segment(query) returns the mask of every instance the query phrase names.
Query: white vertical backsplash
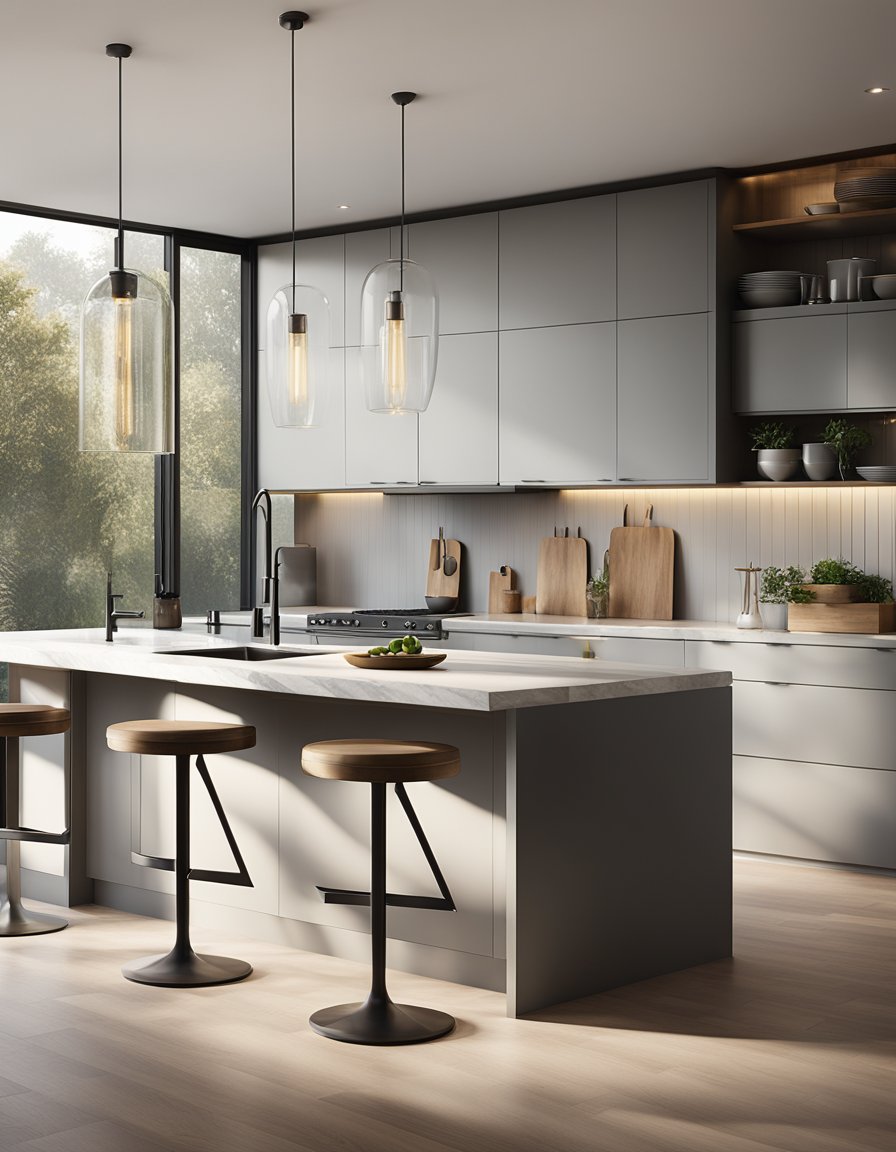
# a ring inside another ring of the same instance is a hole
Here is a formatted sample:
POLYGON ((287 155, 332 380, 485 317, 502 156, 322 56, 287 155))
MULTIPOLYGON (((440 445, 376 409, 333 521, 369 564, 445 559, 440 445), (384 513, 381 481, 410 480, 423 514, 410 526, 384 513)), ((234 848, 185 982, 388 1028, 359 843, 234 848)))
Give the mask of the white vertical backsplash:
POLYGON ((295 538, 318 547, 318 600, 324 605, 377 608, 422 607, 430 542, 442 525, 447 536, 462 541, 462 609, 481 612, 487 609, 488 572, 508 563, 517 573, 517 585, 524 595, 535 595, 538 539, 567 528, 589 540, 591 571, 599 571, 611 528, 622 523, 623 508, 628 503, 631 523, 641 523, 647 504, 654 504, 654 523, 673 528, 676 534, 675 617, 698 620, 733 621, 740 606, 740 581, 734 567, 747 563, 810 566, 817 559, 842 556, 868 571, 893 579, 896 574, 896 487, 830 487, 640 489, 447 495, 427 494, 336 493, 296 496, 295 538))

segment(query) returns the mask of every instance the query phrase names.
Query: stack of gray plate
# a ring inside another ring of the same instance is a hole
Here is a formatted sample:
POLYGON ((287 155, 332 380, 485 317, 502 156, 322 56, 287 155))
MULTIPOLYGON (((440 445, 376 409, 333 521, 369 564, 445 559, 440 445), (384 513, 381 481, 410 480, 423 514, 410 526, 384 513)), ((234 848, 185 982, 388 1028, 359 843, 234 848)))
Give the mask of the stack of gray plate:
POLYGON ((896 482, 896 467, 892 466, 869 466, 865 466, 857 467, 858 474, 865 480, 879 483, 892 483, 896 482))
POLYGON ((843 170, 834 185, 834 195, 843 212, 887 208, 896 206, 896 167, 867 167, 843 170))
POLYGON ((752 308, 771 307, 784 307, 799 304, 801 299, 800 271, 764 271, 741 275, 738 280, 738 292, 745 305, 752 308))

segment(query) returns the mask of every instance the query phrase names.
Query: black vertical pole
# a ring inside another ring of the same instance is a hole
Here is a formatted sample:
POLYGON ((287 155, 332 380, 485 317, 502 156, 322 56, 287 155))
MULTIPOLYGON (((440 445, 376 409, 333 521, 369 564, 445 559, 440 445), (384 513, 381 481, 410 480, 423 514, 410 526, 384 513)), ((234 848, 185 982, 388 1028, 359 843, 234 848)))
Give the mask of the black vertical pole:
POLYGON ((386 783, 371 783, 371 940, 372 974, 371 989, 368 1003, 389 1003, 385 976, 386 956, 386 783))
POLYGON ((187 960, 192 952, 189 936, 190 807, 190 755, 178 754, 176 758, 176 829, 175 862, 176 936, 174 954, 178 960, 187 960))

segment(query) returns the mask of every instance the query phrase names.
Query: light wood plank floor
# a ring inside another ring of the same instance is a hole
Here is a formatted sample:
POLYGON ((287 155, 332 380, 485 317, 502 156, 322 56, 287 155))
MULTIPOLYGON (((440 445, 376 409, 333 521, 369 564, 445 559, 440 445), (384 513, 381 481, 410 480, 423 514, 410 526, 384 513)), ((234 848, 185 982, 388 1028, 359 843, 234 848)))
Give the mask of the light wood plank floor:
POLYGON ((68 931, 34 939, 0 940, 0 1148, 36 1152, 622 1152, 870 1152, 896 1149, 896 879, 741 859, 736 864, 736 958, 563 1005, 534 1019, 507 1020, 498 994, 394 973, 389 981, 393 997, 451 1011, 460 1021, 454 1035, 428 1045, 389 1049, 340 1045, 312 1034, 306 1020, 314 1009, 361 996, 367 975, 360 965, 204 931, 195 932, 197 947, 250 959, 257 971, 245 984, 190 991, 145 988, 119 977, 122 962, 169 946, 173 925, 93 907, 76 910, 68 931))

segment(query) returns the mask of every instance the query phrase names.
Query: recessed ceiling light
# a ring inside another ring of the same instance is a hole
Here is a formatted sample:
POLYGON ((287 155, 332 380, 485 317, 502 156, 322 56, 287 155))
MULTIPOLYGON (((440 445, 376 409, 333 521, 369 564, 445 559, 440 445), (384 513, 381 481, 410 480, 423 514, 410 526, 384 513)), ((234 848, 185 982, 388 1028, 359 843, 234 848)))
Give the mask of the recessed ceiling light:
POLYGON ((887 87, 879 86, 873 86, 875 87, 866 88, 864 91, 868 94, 882 94, 891 90, 887 87))
POLYGON ((339 204, 338 207, 341 210, 346 210, 350 209, 351 206, 347 204, 339 204))

